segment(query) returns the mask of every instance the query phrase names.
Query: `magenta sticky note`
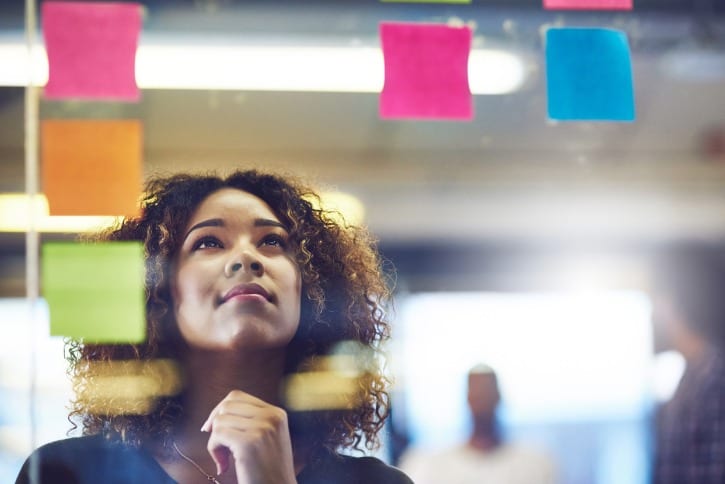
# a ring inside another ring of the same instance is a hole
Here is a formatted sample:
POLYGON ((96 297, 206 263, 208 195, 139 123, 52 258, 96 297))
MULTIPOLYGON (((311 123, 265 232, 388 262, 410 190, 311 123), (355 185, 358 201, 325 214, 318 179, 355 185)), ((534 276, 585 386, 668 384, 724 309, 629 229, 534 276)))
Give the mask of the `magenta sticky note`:
POLYGON ((384 57, 385 77, 383 90, 380 96, 380 114, 382 118, 409 119, 471 120, 473 116, 473 103, 468 81, 468 60, 472 39, 472 30, 467 27, 452 27, 438 24, 392 23, 385 22, 380 24, 380 32, 384 57))
POLYGON ((554 10, 632 10, 633 6, 633 0, 543 0, 543 5, 545 9, 554 10))
POLYGON ((44 91, 45 97, 51 99, 80 99, 138 101, 140 94, 135 79, 135 59, 141 25, 141 5, 136 3, 51 2, 42 4, 42 27, 49 66, 49 79, 44 91))

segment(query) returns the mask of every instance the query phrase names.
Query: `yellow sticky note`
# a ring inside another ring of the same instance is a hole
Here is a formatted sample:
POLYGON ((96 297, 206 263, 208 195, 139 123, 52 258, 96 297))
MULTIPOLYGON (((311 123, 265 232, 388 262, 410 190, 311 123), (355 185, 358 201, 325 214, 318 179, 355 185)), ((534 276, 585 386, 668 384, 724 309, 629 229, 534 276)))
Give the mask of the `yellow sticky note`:
POLYGON ((50 215, 133 215, 137 213, 142 181, 142 132, 141 123, 136 120, 46 120, 41 123, 41 177, 42 189, 48 199, 50 215))
POLYGON ((144 283, 145 276, 143 247, 140 242, 112 242, 89 244, 58 242, 51 242, 43 244, 41 278, 42 290, 50 310, 50 331, 52 336, 65 336, 91 343, 140 343, 146 339, 146 330, 144 283))

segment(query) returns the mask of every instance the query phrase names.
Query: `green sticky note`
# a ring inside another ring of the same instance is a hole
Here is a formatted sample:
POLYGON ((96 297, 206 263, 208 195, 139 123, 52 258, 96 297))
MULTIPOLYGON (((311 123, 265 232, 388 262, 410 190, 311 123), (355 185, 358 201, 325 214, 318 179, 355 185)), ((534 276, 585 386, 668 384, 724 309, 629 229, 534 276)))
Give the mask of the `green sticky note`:
POLYGON ((50 332, 52 336, 65 336, 91 343, 139 343, 145 340, 146 332, 144 281, 145 277, 143 248, 141 242, 113 242, 89 244, 54 242, 44 244, 42 250, 42 290, 50 311, 50 332))
POLYGON ((458 4, 468 4, 472 3, 472 0, 380 0, 381 2, 386 3, 437 3, 458 4))

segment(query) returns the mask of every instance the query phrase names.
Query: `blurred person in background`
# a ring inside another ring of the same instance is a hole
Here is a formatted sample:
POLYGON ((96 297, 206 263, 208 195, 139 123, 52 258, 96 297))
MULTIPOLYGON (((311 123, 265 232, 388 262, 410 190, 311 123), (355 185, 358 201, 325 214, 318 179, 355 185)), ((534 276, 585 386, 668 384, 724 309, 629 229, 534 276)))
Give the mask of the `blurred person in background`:
POLYGON ((657 411, 653 483, 658 484, 725 484, 725 265, 718 254, 703 248, 671 250, 659 258, 655 267, 653 284, 654 294, 653 308, 655 343, 655 351, 676 350, 683 356, 686 365, 684 373, 673 396, 657 411))
POLYGON ((490 366, 480 363, 468 371, 467 400, 472 420, 472 429, 468 441, 449 449, 434 453, 411 449, 401 457, 400 466, 417 484, 432 484, 436 483, 457 484, 481 483, 490 484, 553 484, 556 480, 556 467, 549 456, 535 449, 504 440, 496 414, 501 398, 496 374, 490 366))
POLYGON ((248 170, 221 177, 213 175, 176 175, 149 181, 141 214, 99 234, 98 241, 140 241, 145 248, 147 340, 141 344, 94 344, 71 341, 68 355, 77 394, 70 413, 82 426, 83 436, 53 442, 39 448, 28 458, 16 481, 23 484, 252 483, 347 483, 410 484, 404 473, 374 458, 342 456, 340 449, 374 448, 388 412, 387 379, 382 375, 379 344, 389 336, 384 309, 390 293, 374 243, 364 228, 348 226, 333 214, 314 206, 315 193, 293 179, 248 170), (146 413, 125 401, 133 389, 123 369, 137 369, 147 378, 163 385, 170 375, 148 374, 153 363, 163 359, 176 362, 183 376, 183 386, 178 393, 160 397, 146 413), (283 390, 292 377, 326 374, 304 382, 327 381, 325 392, 341 397, 337 403, 301 412, 289 411, 283 390), (346 342, 365 349, 371 355, 353 374, 326 372, 321 363, 336 346, 346 342), (109 368, 121 377, 116 390, 105 396, 99 390, 109 368))

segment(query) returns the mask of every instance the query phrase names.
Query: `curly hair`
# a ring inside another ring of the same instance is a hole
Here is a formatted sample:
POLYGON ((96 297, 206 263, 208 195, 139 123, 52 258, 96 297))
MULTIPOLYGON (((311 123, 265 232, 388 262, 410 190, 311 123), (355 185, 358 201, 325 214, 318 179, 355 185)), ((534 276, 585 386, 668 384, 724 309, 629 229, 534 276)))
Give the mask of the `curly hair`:
MULTIPOLYGON (((379 445, 378 434, 388 414, 387 380, 383 373, 380 343, 389 337, 389 326, 385 319, 385 309, 390 300, 390 274, 385 271, 374 241, 365 229, 345 224, 336 214, 320 208, 319 197, 294 178, 248 170, 235 172, 227 176, 182 174, 153 178, 147 183, 140 216, 124 219, 115 226, 91 237, 95 241, 139 241, 143 243, 146 261, 146 301, 147 339, 141 344, 93 344, 76 341, 68 341, 67 354, 76 394, 94 385, 93 363, 126 360, 150 361, 162 358, 177 358, 185 345, 174 320, 170 286, 174 257, 180 249, 184 230, 194 211, 207 196, 222 188, 234 188, 253 194, 266 202, 289 231, 292 250, 301 272, 302 282, 300 324, 287 350, 286 374, 291 374, 309 366, 315 358, 328 354, 334 346, 344 341, 354 341, 374 352, 373 364, 358 381, 360 394, 354 407, 342 410, 308 412, 301 416, 290 415, 290 425, 293 438, 305 430, 305 440, 313 449, 334 451, 344 447, 362 450, 361 443, 371 449, 379 445)), ((94 411, 81 397, 73 401, 69 419, 80 420, 84 434, 100 434, 119 437, 129 444, 140 446, 152 441, 161 443, 168 448, 172 438, 174 425, 183 413, 183 393, 160 398, 150 413, 133 415, 94 411)))

